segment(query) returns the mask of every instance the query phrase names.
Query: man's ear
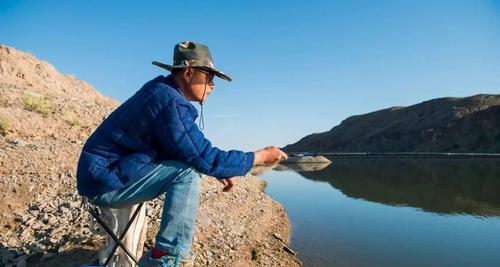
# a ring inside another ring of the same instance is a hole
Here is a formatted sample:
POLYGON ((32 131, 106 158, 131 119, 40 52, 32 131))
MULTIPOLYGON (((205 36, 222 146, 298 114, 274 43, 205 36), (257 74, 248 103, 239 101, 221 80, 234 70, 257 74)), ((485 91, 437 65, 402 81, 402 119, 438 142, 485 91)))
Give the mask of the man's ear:
POLYGON ((190 81, 191 78, 193 74, 193 72, 192 68, 188 68, 190 67, 186 68, 185 68, 183 72, 183 77, 186 81, 190 81))

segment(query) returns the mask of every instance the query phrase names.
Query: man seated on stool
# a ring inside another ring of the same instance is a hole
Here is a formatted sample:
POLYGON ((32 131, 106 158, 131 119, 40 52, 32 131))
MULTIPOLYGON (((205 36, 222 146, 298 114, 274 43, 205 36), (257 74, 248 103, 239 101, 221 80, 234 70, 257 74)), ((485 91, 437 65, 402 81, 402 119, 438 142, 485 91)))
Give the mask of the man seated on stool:
POLYGON ((159 76, 148 82, 130 98, 116 109, 94 132, 83 147, 77 169, 77 187, 80 194, 88 197, 95 205, 114 208, 122 208, 154 199, 166 193, 160 226, 154 248, 140 259, 140 266, 179 266, 182 258, 189 258, 195 225, 196 211, 199 205, 200 173, 215 177, 225 185, 224 190, 230 190, 236 182, 232 177, 245 175, 254 164, 273 163, 287 158, 287 154, 275 147, 267 147, 254 152, 245 152, 234 150, 224 151, 212 146, 194 122, 199 114, 190 101, 202 103, 207 99, 215 85, 213 80, 214 75, 231 82, 231 77, 215 69, 208 47, 204 45, 187 41, 177 44, 174 49, 173 65, 152 62, 172 72, 167 76, 159 76))

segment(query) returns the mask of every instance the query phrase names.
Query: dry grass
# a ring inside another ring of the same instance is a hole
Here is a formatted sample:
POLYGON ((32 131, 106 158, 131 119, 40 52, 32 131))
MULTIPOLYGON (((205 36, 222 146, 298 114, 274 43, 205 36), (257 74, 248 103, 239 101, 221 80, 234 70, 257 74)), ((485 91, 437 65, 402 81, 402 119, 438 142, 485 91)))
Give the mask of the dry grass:
POLYGON ((51 107, 51 103, 49 99, 47 98, 29 95, 23 95, 22 100, 23 105, 25 109, 34 112, 38 113, 45 117, 46 117, 50 114, 52 110, 51 107))
POLYGON ((106 105, 106 101, 103 99, 99 97, 96 97, 94 100, 94 104, 100 107, 105 107, 106 105))

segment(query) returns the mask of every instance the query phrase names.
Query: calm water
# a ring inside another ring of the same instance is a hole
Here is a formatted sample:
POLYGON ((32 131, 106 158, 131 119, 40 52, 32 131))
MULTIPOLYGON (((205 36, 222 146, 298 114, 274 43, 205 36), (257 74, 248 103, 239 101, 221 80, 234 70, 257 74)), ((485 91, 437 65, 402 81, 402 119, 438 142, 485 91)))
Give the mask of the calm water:
POLYGON ((306 171, 302 166, 295 166, 293 171, 282 166, 261 175, 268 183, 265 191, 286 207, 292 224, 292 245, 307 266, 500 266, 500 159, 409 159, 387 158, 358 159, 334 158, 332 164, 320 171, 306 171))

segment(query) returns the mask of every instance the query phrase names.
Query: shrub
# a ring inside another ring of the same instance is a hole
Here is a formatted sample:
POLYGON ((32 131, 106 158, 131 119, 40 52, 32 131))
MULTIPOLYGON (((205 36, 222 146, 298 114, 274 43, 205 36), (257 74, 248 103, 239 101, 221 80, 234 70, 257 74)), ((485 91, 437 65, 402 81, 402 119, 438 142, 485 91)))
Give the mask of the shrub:
POLYGON ((45 117, 49 115, 51 111, 51 107, 50 100, 46 98, 36 96, 28 95, 24 95, 22 99, 23 104, 25 109, 31 111, 38 113, 45 117))
POLYGON ((262 180, 259 185, 259 189, 261 192, 265 192, 264 191, 267 186, 267 182, 263 180, 262 180))
POLYGON ((107 98, 96 96, 94 100, 94 104, 98 106, 99 107, 108 107, 108 103, 106 99, 107 98))
POLYGON ((77 117, 74 113, 66 113, 65 117, 64 115, 64 120, 71 126, 79 126, 80 124, 80 123, 77 117))
POLYGON ((5 135, 7 130, 9 129, 10 125, 9 121, 7 119, 0 117, 0 135, 5 135))

